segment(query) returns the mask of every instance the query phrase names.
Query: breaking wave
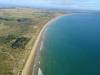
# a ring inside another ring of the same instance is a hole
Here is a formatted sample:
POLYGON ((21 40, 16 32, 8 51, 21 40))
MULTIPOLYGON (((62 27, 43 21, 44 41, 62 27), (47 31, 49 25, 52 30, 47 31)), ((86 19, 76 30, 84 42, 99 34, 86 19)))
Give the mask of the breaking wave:
POLYGON ((40 50, 41 51, 43 47, 43 41, 41 41, 40 50))
POLYGON ((42 71, 39 67, 38 71, 38 75, 43 75, 42 71))

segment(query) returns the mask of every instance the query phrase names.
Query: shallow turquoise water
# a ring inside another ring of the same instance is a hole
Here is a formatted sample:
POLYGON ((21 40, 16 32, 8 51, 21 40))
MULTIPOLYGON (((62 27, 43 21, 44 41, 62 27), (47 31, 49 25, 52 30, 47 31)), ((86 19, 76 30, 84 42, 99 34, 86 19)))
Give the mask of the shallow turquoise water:
POLYGON ((54 22, 49 26, 47 31, 46 32, 45 36, 43 50, 42 48, 40 62, 41 62, 40 66, 43 72, 43 75, 100 75, 100 14, 73 14, 75 15, 61 17, 61 18, 54 22))

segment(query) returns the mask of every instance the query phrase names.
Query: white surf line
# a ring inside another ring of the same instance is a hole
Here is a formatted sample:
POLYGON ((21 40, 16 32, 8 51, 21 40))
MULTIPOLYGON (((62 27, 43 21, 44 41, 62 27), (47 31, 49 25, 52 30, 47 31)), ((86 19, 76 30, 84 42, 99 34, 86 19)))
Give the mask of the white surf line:
POLYGON ((43 43, 44 45, 43 41, 41 41, 40 50, 40 52, 43 48, 43 43))
POLYGON ((43 75, 43 73, 41 69, 39 67, 38 71, 38 75, 43 75))

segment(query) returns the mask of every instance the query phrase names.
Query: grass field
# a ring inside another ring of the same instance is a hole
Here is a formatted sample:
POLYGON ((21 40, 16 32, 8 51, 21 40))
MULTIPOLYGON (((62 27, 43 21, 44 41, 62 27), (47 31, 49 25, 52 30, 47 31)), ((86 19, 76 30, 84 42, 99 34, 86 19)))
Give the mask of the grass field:
POLYGON ((39 32, 45 23, 46 23, 55 16, 53 15, 55 14, 44 12, 44 13, 39 10, 27 9, 0 9, 0 75, 18 75, 18 73, 22 70, 23 66, 24 65, 27 58, 30 52, 36 38, 39 32))

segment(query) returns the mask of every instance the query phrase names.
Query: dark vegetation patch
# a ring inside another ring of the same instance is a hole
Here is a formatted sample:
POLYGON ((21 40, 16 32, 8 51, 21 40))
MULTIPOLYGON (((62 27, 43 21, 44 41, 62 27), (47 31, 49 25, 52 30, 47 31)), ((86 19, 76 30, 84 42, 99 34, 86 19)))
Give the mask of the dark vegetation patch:
POLYGON ((26 44, 28 43, 29 39, 30 38, 23 37, 19 37, 21 38, 17 38, 15 42, 13 43, 11 47, 14 48, 20 48, 24 49, 26 44))
POLYGON ((8 17, 4 17, 0 16, 0 22, 3 22, 7 25, 34 25, 34 20, 33 22, 32 18, 18 18, 8 17))
POLYGON ((19 24, 26 25, 30 25, 35 23, 31 20, 33 19, 27 18, 21 18, 16 20, 19 24))
POLYGON ((9 35, 5 36, 1 36, 0 39, 0 44, 4 44, 9 43, 13 40, 16 39, 17 36, 13 35, 9 35))
POLYGON ((4 17, 0 16, 0 20, 9 21, 15 20, 13 19, 15 18, 4 17))
POLYGON ((4 44, 9 45, 9 47, 16 49, 16 48, 20 48, 24 49, 26 44, 27 44, 30 39, 31 38, 24 37, 20 37, 13 35, 6 35, 8 36, 4 36, 0 37, 0 44, 3 45, 4 44))

